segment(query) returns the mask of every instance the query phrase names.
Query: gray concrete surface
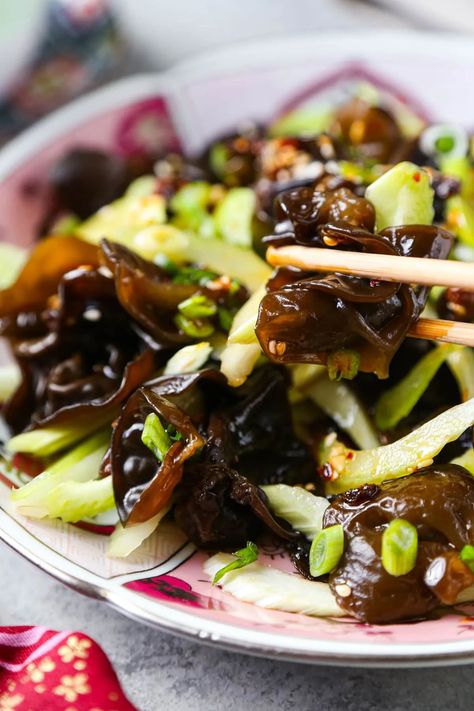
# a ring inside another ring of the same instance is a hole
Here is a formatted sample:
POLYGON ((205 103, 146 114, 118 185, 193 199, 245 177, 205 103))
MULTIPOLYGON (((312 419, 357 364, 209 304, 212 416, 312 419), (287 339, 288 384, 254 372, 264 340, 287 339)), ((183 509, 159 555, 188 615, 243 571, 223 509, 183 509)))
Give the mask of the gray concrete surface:
POLYGON ((112 662, 130 699, 140 711, 158 711, 164 708, 174 711, 213 711, 222 707, 229 711, 267 711, 274 709, 285 711, 437 711, 472 709, 472 666, 427 670, 364 670, 317 667, 260 659, 223 651, 167 635, 127 619, 102 603, 83 597, 50 578, 1 544, 0 549, 0 625, 41 624, 58 629, 78 629, 92 636, 102 645, 112 662))

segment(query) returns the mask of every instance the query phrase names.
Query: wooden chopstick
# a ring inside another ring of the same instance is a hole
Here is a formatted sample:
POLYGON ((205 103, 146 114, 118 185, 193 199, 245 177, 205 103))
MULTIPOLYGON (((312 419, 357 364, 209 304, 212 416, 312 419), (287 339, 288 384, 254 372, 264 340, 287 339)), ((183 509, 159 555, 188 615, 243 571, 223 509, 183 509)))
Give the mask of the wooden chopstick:
POLYGON ((335 272, 371 278, 379 280, 431 286, 457 287, 474 291, 474 263, 452 261, 357 252, 351 252, 326 248, 313 248, 298 246, 284 246, 279 248, 269 247, 266 254, 267 261, 274 266, 293 266, 310 271, 335 272))
MULTIPOLYGON (((308 271, 335 272, 371 278, 381 281, 389 281, 430 286, 458 287, 474 291, 474 264, 452 261, 350 252, 325 248, 311 248, 299 246, 287 246, 279 248, 269 247, 266 254, 267 261, 273 266, 294 266, 308 271)), ((409 330, 408 335, 412 337, 470 346, 474 347, 474 324, 445 320, 420 318, 409 330)))

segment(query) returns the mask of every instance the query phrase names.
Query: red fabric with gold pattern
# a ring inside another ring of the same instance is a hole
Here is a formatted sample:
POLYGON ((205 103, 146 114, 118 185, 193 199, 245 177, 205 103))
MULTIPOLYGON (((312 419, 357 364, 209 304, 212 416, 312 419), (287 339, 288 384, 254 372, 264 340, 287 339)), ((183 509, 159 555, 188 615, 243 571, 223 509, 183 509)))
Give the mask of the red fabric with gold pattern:
POLYGON ((0 711, 79 711, 137 711, 124 695, 116 675, 106 655, 94 641, 82 633, 74 632, 57 632, 41 627, 0 627, 0 711))

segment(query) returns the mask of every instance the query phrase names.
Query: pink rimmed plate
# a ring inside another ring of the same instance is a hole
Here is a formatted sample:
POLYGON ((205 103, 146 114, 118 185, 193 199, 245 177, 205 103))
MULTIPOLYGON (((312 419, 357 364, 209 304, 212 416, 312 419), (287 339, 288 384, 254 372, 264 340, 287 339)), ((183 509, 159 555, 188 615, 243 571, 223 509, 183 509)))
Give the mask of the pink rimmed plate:
MULTIPOLYGON (((45 119, 6 147, 0 154, 0 239, 28 246, 44 212, 47 167, 66 149, 81 144, 127 153, 148 145, 196 151, 215 136, 233 128, 240 120, 250 118, 267 123, 298 107, 321 107, 343 97, 355 83, 373 84, 400 112, 409 104, 414 118, 454 121, 471 128, 474 124, 474 94, 469 91, 474 65, 474 48, 469 37, 373 32, 369 34, 330 34, 287 38, 244 45, 210 54, 162 74, 127 78, 78 101, 45 119)), ((0 472, 0 538, 48 573, 81 592, 103 600, 133 618, 179 634, 248 653, 315 663, 384 666, 440 665, 474 661, 474 608, 462 607, 433 620, 390 626, 362 625, 353 620, 318 619, 263 609, 239 602, 217 588, 212 588, 202 571, 203 557, 171 523, 164 523, 159 532, 125 562, 106 558, 107 536, 111 527, 106 520, 95 526, 79 527, 56 522, 30 521, 14 513, 8 503, 9 487, 17 482, 15 472, 0 472)), ((263 551, 268 562, 282 568, 287 564, 280 549, 268 547, 263 551)))

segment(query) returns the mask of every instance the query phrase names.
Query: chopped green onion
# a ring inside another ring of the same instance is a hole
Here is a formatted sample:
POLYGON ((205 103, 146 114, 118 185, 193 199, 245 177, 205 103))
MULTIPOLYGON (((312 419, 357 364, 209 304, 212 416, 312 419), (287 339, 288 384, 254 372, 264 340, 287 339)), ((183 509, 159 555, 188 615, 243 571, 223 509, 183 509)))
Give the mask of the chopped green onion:
POLYGON ((195 319, 203 318, 215 315, 217 311, 217 307, 214 301, 203 295, 194 295, 183 301, 178 304, 178 309, 186 318, 195 319))
POLYGON ((472 572, 474 572, 474 545, 465 545, 460 552, 460 559, 469 567, 472 572))
POLYGON ((219 324, 221 328, 225 331, 229 332, 232 326, 234 318, 235 313, 228 309, 223 307, 218 307, 218 314, 219 324))
POLYGON ((255 192, 252 188, 242 187, 236 187, 230 189, 223 199, 218 205, 214 213, 214 222, 217 230, 223 240, 231 244, 238 246, 251 248, 252 244, 252 221, 256 206, 256 199, 255 192))
POLYGON ((223 577, 227 573, 233 570, 236 570, 246 566, 256 561, 258 557, 258 547, 252 542, 247 542, 247 546, 233 553, 235 560, 226 565, 217 571, 214 576, 212 582, 213 585, 217 584, 223 577))
POLYGON ((405 417, 410 413, 426 390, 439 369, 452 353, 463 347, 450 344, 441 344, 430 351, 419 360, 404 378, 382 395, 376 404, 375 419, 378 428, 383 431, 393 428, 405 417))
POLYGON ((314 577, 319 577, 330 572, 335 569, 344 551, 344 532, 341 524, 336 524, 320 531, 313 540, 310 550, 309 559, 310 574, 314 577))
POLYGON ((395 577, 399 577, 408 573, 415 567, 418 549, 418 535, 416 527, 407 521, 402 519, 394 519, 388 526, 383 533, 382 538, 382 565, 386 572, 395 577))
POLYGON ((443 153, 450 153, 455 146, 455 142, 454 137, 449 135, 439 137, 435 140, 434 145, 437 151, 443 153))
POLYGON ((172 444, 170 437, 164 428, 158 416, 154 413, 150 413, 145 420, 143 431, 141 437, 142 441, 161 463, 164 459, 172 444))
POLYGON ((175 322, 178 328, 182 330, 184 333, 192 338, 200 339, 209 337, 215 331, 213 324, 206 319, 193 320, 187 317, 182 313, 178 313, 175 317, 175 322))
POLYGON ((360 354, 354 350, 348 349, 340 349, 329 354, 327 362, 328 374, 331 381, 338 381, 342 378, 352 380, 358 373, 360 362, 360 354))

